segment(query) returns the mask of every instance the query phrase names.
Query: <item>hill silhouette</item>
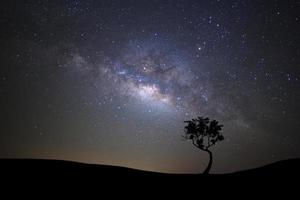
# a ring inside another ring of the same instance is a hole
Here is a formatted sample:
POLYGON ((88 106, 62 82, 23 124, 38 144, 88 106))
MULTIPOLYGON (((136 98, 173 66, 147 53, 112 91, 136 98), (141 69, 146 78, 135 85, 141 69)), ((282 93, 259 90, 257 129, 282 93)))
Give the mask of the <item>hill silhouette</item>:
POLYGON ((181 188, 188 190, 195 185, 200 188, 204 187, 208 188, 214 185, 220 185, 224 188, 237 187, 255 187, 259 188, 261 186, 265 187, 275 186, 277 187, 291 185, 300 178, 300 159, 293 159, 281 161, 266 165, 262 167, 225 174, 174 174, 160 173, 140 170, 123 167, 105 165, 87 164, 77 162, 58 160, 34 159, 0 159, 0 176, 2 181, 17 183, 26 184, 32 181, 39 184, 40 183, 55 182, 59 184, 65 183, 78 184, 89 183, 94 182, 97 186, 101 187, 102 185, 114 187, 126 185, 130 184, 135 187, 143 187, 152 186, 163 188, 167 187, 172 188, 181 188))
POLYGON ((261 167, 224 174, 211 174, 207 175, 201 174, 173 174, 157 172, 148 171, 124 167, 119 166, 105 165, 89 164, 72 161, 45 159, 0 159, 0 165, 1 173, 5 173, 6 175, 33 176, 40 175, 45 177, 50 176, 87 176, 91 175, 96 176, 103 176, 107 177, 120 176, 137 176, 145 177, 149 176, 170 177, 193 177, 197 176, 210 177, 217 177, 252 176, 262 176, 260 177, 269 176, 283 177, 294 176, 300 176, 300 159, 292 159, 275 162, 261 167))

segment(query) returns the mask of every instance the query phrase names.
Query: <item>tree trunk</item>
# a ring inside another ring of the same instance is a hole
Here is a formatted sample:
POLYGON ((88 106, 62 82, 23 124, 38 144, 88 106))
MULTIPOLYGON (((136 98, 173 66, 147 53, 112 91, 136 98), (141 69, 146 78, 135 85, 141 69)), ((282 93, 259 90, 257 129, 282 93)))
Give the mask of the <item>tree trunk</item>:
POLYGON ((207 167, 203 173, 204 174, 209 174, 209 172, 211 168, 213 160, 212 156, 212 152, 210 150, 206 150, 207 153, 208 151, 209 157, 209 163, 207 167))

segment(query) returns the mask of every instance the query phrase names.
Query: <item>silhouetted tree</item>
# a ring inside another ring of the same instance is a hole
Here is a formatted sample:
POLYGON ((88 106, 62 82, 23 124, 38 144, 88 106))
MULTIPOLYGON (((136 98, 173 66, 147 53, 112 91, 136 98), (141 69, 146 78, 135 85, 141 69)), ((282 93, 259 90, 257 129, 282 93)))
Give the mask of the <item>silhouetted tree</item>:
POLYGON ((222 136, 220 132, 222 129, 223 125, 219 125, 217 120, 210 120, 209 118, 197 117, 197 118, 187 121, 183 121, 188 124, 184 127, 185 131, 184 138, 188 140, 192 140, 193 145, 209 154, 209 163, 207 167, 203 173, 208 174, 211 168, 213 160, 212 156, 212 152, 208 149, 219 141, 225 140, 224 139, 223 134, 222 136))

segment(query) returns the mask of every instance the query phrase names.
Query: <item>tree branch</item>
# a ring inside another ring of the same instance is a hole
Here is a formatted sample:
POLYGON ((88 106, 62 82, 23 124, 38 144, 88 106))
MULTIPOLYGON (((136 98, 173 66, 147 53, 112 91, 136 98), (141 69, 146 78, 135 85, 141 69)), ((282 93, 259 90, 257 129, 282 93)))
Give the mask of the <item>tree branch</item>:
POLYGON ((208 145, 207 143, 207 147, 208 149, 211 145, 210 142, 210 138, 211 138, 208 134, 208 140, 207 141, 208 145))
POLYGON ((200 148, 195 142, 194 138, 192 141, 194 146, 197 146, 195 147, 200 148))
POLYGON ((194 139, 191 141, 193 141, 193 145, 200 149, 204 151, 208 150, 207 149, 202 148, 196 144, 194 139))

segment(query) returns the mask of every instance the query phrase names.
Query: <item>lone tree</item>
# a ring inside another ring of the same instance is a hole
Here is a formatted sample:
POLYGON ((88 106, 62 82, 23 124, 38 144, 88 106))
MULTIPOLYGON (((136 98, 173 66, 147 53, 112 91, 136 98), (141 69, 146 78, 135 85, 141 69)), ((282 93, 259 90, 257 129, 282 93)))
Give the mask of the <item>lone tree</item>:
POLYGON ((209 163, 203 174, 209 174, 209 172, 211 168, 213 160, 212 156, 212 152, 208 149, 212 146, 216 144, 216 142, 224 140, 224 136, 219 132, 222 130, 223 125, 219 125, 217 120, 210 120, 209 118, 197 117, 198 118, 187 121, 183 121, 188 124, 184 127, 185 131, 185 133, 183 137, 188 140, 192 140, 193 145, 202 150, 208 152, 209 156, 209 163))

